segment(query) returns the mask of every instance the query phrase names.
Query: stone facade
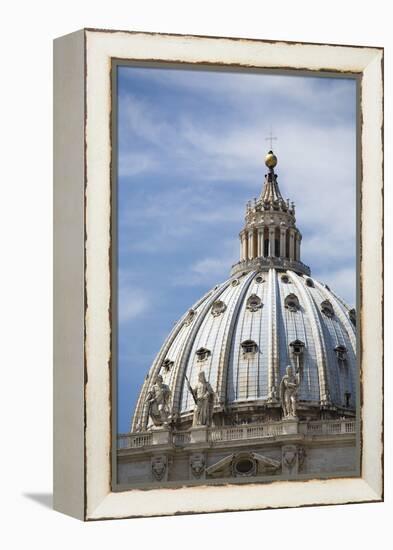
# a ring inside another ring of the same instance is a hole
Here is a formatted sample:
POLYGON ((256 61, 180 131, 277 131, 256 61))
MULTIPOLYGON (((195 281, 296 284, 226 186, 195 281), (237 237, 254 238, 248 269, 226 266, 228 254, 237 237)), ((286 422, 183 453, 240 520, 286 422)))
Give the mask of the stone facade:
POLYGON ((296 225, 295 204, 282 198, 274 169, 278 159, 270 151, 265 160, 269 170, 260 197, 247 204, 244 227, 240 233, 240 261, 232 268, 231 277, 208 292, 174 325, 151 367, 141 390, 131 423, 130 433, 118 437, 118 480, 119 484, 182 482, 196 482, 232 478, 244 479, 345 474, 355 473, 357 469, 356 398, 358 372, 356 358, 356 314, 328 286, 311 277, 310 268, 301 262, 301 234, 296 225))
POLYGON ((125 484, 186 481, 191 482, 233 478, 261 479, 266 478, 291 478, 300 474, 307 477, 318 475, 355 475, 357 468, 356 435, 356 422, 347 420, 302 422, 295 421, 291 423, 282 422, 233 428, 199 428, 196 433, 162 430, 160 437, 153 437, 156 432, 143 434, 123 436, 119 439, 118 460, 118 483, 125 484))

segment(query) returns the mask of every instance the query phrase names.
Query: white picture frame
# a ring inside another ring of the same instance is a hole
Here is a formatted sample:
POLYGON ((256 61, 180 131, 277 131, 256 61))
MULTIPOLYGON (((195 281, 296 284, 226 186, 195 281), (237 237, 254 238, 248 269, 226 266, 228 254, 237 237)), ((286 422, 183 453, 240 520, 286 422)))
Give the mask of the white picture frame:
POLYGON ((383 48, 279 42, 256 40, 85 29, 55 40, 54 47, 54 186, 55 242, 54 417, 54 508, 82 520, 88 520, 241 510, 380 501, 383 497, 383 214, 383 48), (360 287, 361 351, 359 360, 361 375, 361 476, 357 478, 316 479, 311 481, 280 481, 264 484, 185 487, 113 492, 111 488, 112 401, 111 396, 111 193, 111 68, 113 59, 170 63, 204 64, 293 71, 356 73, 361 77, 360 180, 360 287))

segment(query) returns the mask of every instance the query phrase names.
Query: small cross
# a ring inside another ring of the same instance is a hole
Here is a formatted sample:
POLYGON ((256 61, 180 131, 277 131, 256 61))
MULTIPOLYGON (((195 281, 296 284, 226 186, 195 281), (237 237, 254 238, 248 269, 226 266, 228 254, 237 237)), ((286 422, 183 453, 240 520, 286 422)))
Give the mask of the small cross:
POLYGON ((264 139, 267 141, 270 141, 270 147, 271 151, 273 147, 273 144, 272 146, 273 140, 277 140, 277 137, 273 136, 272 131, 272 129, 270 129, 270 136, 264 139))

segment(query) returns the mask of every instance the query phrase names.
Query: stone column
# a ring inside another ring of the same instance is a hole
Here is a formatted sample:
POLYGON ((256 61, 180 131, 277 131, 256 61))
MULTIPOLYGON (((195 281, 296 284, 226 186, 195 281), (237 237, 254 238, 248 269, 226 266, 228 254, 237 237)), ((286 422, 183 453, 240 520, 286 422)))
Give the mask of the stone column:
POLYGON ((241 234, 242 244, 242 258, 243 260, 247 260, 248 258, 248 248, 247 244, 248 244, 246 231, 241 234))
POLYGON ((248 258, 251 259, 253 258, 253 230, 249 230, 248 235, 248 258))
POLYGON ((258 229, 258 256, 261 257, 263 256, 263 247, 264 249, 263 242, 264 228, 262 227, 258 229))
POLYGON ((296 238, 296 260, 299 261, 300 261, 300 249, 301 237, 299 233, 297 233, 296 238))
POLYGON ((285 258, 286 248, 286 228, 280 228, 280 257, 285 258))
POLYGON ((290 261, 293 261, 294 259, 294 237, 295 239, 294 230, 290 228, 289 239, 290 237, 289 250, 290 261))
POLYGON ((275 255, 274 251, 275 252, 274 248, 275 244, 275 228, 273 227, 269 227, 269 257, 274 257, 275 255))

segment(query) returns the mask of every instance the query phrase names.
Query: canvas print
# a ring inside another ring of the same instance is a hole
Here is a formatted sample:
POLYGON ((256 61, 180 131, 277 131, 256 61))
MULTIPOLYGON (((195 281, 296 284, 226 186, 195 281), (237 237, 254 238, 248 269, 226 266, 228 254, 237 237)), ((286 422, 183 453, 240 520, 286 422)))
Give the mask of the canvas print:
POLYGON ((116 170, 116 236, 115 297, 117 303, 115 365, 116 423, 114 458, 116 462, 116 488, 204 484, 266 482, 283 479, 359 476, 359 377, 356 330, 357 274, 357 79, 328 74, 318 76, 223 70, 204 67, 138 66, 126 63, 117 65, 115 94, 116 170))

